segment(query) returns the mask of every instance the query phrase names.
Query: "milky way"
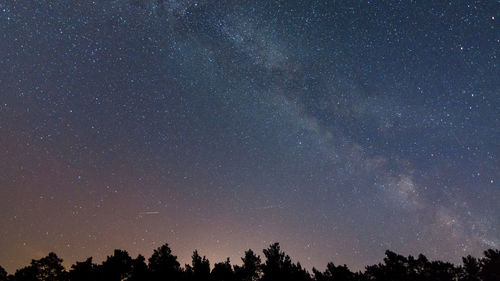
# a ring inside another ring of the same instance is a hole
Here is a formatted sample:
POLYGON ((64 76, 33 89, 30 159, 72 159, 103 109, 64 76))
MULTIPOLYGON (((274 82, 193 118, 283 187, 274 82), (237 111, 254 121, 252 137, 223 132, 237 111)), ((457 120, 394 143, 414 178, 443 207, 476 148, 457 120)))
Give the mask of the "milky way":
POLYGON ((194 248, 214 262, 230 257, 236 264, 247 248, 259 251, 276 240, 296 260, 310 268, 331 261, 359 269, 380 260, 387 248, 403 254, 421 254, 458 263, 460 257, 500 246, 500 144, 500 75, 497 55, 500 45, 496 1, 196 1, 157 0, 73 1, 0 1, 0 264, 10 272, 53 250, 69 263, 92 256, 99 262, 117 248, 149 256, 155 248, 167 242, 182 262, 187 262, 194 248))

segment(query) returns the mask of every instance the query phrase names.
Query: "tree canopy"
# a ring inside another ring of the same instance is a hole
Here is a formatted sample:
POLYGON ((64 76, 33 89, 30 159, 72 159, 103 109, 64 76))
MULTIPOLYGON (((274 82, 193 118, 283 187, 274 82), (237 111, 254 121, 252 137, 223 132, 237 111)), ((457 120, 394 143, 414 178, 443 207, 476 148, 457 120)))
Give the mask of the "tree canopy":
POLYGON ((100 264, 94 264, 92 257, 74 264, 68 270, 62 265, 63 260, 52 252, 40 259, 31 261, 30 265, 17 270, 14 274, 8 275, 4 268, 0 266, 0 281, 135 281, 282 281, 398 281, 402 280, 411 281, 500 281, 500 250, 489 249, 484 252, 484 257, 476 258, 469 255, 462 258, 462 265, 455 265, 451 263, 440 261, 431 261, 421 254, 416 257, 410 256, 406 257, 391 251, 386 251, 384 261, 378 264, 367 266, 364 271, 354 272, 345 265, 336 265, 330 262, 324 271, 313 268, 311 273, 304 269, 299 262, 293 262, 290 256, 283 251, 278 243, 273 243, 267 248, 263 250, 264 260, 250 249, 244 252, 241 265, 231 265, 229 258, 222 262, 215 263, 212 268, 208 259, 200 255, 196 249, 193 253, 191 264, 186 264, 183 268, 167 244, 156 249, 147 261, 144 256, 138 255, 135 259, 130 256, 127 251, 117 249, 100 264))

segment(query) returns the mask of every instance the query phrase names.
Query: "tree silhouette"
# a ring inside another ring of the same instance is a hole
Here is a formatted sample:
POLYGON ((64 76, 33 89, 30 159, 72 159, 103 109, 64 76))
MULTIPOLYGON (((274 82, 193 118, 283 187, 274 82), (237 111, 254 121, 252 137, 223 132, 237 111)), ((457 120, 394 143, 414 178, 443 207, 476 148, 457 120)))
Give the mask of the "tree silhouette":
MULTIPOLYGON (((419 272, 424 272, 426 265, 421 266, 420 269, 410 267, 410 261, 406 257, 402 256, 390 251, 386 251, 386 256, 384 259, 384 264, 379 263, 378 265, 368 266, 365 272, 365 277, 369 280, 385 280, 390 281, 407 280, 411 280, 415 279, 419 272)), ((419 262, 427 263, 427 259, 422 256, 419 262)), ((410 259, 413 261, 415 260, 412 258, 410 259)))
POLYGON ((38 281, 39 279, 37 278, 38 272, 35 267, 31 266, 27 266, 16 271, 14 275, 14 279, 17 281, 38 281))
POLYGON ((290 257, 280 250, 279 243, 275 243, 270 245, 268 249, 264 249, 263 252, 266 258, 266 262, 262 266, 263 275, 261 279, 263 281, 278 281, 285 280, 289 281, 298 280, 311 280, 309 273, 301 267, 300 263, 296 264, 293 264, 290 257))
POLYGON ((97 268, 98 276, 97 280, 108 281, 118 281, 125 280, 130 277, 132 269, 132 259, 126 251, 120 250, 116 249, 118 250, 114 250, 114 254, 112 256, 108 256, 106 260, 97 268))
POLYGON ((138 254, 137 258, 132 260, 132 270, 130 274, 130 277, 126 280, 129 281, 139 281, 148 280, 149 278, 148 266, 145 262, 145 260, 144 256, 138 254))
POLYGON ((431 269, 432 267, 431 274, 429 275, 432 277, 427 279, 429 280, 442 281, 454 281, 459 274, 460 270, 457 268, 452 264, 448 262, 439 261, 435 261, 431 263, 431 269))
POLYGON ((96 279, 96 265, 92 263, 92 257, 89 257, 88 259, 83 262, 77 262, 73 265, 72 265, 68 275, 70 280, 75 281, 91 281, 96 279))
POLYGON ((187 280, 192 281, 204 281, 209 280, 210 276, 210 266, 209 262, 204 255, 202 258, 198 253, 196 249, 193 253, 192 258, 192 265, 186 265, 186 270, 185 275, 187 280))
POLYGON ((58 258, 55 253, 51 252, 45 257, 38 260, 32 260, 31 265, 16 271, 14 279, 18 281, 57 281, 64 280, 66 273, 64 268, 62 264, 62 259, 58 258))
POLYGON ((65 270, 62 264, 63 260, 59 258, 55 253, 51 252, 45 257, 39 260, 34 260, 34 265, 38 270, 38 279, 46 281, 53 281, 62 280, 65 275, 65 270))
POLYGON ((237 280, 248 281, 254 281, 259 280, 262 273, 262 266, 260 256, 258 256, 250 249, 245 252, 245 256, 242 258, 243 266, 234 266, 236 276, 237 280))
POLYGON ((302 268, 300 262, 297 262, 297 264, 292 263, 292 266, 290 274, 290 279, 288 280, 299 281, 303 281, 301 280, 308 281, 312 280, 311 276, 306 269, 302 268))
POLYGON ((177 261, 177 257, 173 255, 171 250, 167 244, 164 245, 153 251, 153 255, 148 259, 149 263, 148 267, 151 274, 151 280, 155 281, 164 280, 168 280, 177 281, 181 279, 181 270, 179 262, 177 261))
POLYGON ((356 280, 356 275, 352 272, 350 271, 346 265, 340 266, 336 266, 332 263, 328 263, 325 272, 323 273, 314 268, 313 269, 314 276, 315 280, 320 281, 352 281, 356 280))
POLYGON ((7 279, 7 273, 3 267, 1 265, 0 268, 0 281, 6 281, 7 279))
POLYGON ((481 267, 479 261, 475 258, 469 255, 467 257, 463 257, 462 259, 463 265, 463 271, 460 278, 461 281, 480 281, 479 274, 481 267))
POLYGON ((62 261, 55 253, 50 253, 45 257, 38 260, 32 260, 30 265, 17 270, 14 275, 9 275, 0 265, 0 281, 285 281, 430 281, 500 281, 500 250, 490 249, 484 252, 484 257, 478 259, 471 256, 462 258, 463 266, 458 266, 444 261, 431 261, 421 254, 416 258, 412 256, 406 257, 387 250, 383 262, 375 265, 367 266, 364 272, 352 272, 346 265, 338 266, 328 262, 324 273, 313 267, 313 276, 298 263, 293 263, 290 257, 282 251, 278 242, 263 250, 266 261, 262 263, 261 258, 251 250, 246 251, 242 260, 242 265, 231 265, 229 258, 222 262, 216 263, 211 271, 210 264, 205 256, 200 256, 196 250, 193 252, 191 264, 181 268, 176 256, 172 255, 168 243, 156 249, 146 264, 144 256, 139 255, 133 260, 126 251, 117 250, 99 265, 94 264, 91 257, 84 261, 73 264, 68 272, 63 268, 62 261))
POLYGON ((481 261, 481 270, 479 274, 480 277, 485 281, 496 281, 500 280, 500 251, 498 250, 488 249, 490 250, 485 251, 484 253, 485 257, 481 261))
POLYGON ((230 263, 229 257, 225 262, 216 263, 210 274, 210 280, 213 281, 236 281, 235 273, 234 272, 230 263))
POLYGON ((390 251, 386 251, 386 256, 384 259, 384 264, 380 264, 367 267, 363 278, 370 280, 380 280, 395 281, 399 280, 418 281, 452 281, 457 280, 460 275, 461 270, 455 267, 453 264, 440 261, 435 261, 431 262, 423 255, 419 255, 418 260, 411 256, 407 257, 402 256, 390 251))
POLYGON ((291 269, 291 261, 290 257, 280 250, 279 243, 275 243, 270 245, 268 249, 264 249, 263 252, 266 258, 265 262, 262 266, 263 276, 261 280, 264 281, 271 281, 286 280, 288 273, 291 269))

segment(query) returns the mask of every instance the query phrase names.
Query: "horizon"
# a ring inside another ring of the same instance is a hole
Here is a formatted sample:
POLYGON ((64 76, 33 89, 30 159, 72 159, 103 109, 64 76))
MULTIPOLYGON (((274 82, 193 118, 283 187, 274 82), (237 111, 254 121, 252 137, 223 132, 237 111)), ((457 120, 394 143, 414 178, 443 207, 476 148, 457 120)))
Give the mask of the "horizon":
MULTIPOLYGON (((251 250, 265 262, 265 256, 262 252, 266 249, 269 249, 273 244, 277 243, 281 246, 281 243, 277 242, 271 242, 268 246, 259 251, 255 251, 254 249, 246 249, 242 251, 242 255, 235 259, 228 257, 218 260, 214 260, 210 258, 210 255, 206 255, 197 249, 192 250, 188 257, 185 258, 185 262, 178 256, 170 243, 163 244, 151 250, 151 254, 152 254, 162 246, 167 245, 172 251, 172 255, 176 256, 182 269, 185 269, 187 265, 190 265, 192 256, 195 251, 202 257, 206 257, 209 262, 210 270, 214 269, 214 264, 225 262, 228 258, 232 266, 241 266, 243 263, 241 259, 246 251, 251 250)), ((359 268, 353 267, 339 261, 334 262, 333 260, 329 261, 322 267, 313 264, 303 263, 299 260, 294 259, 287 250, 281 247, 281 249, 285 254, 291 257, 291 261, 296 264, 301 264, 302 268, 312 275, 313 268, 321 271, 326 268, 328 263, 332 263, 337 266, 346 266, 353 272, 364 272, 370 266, 377 264, 378 263, 367 264, 359 268)), ((124 249, 114 249, 114 250, 100 259, 95 259, 95 256, 91 256, 83 257, 72 262, 65 260, 64 257, 58 255, 58 258, 62 259, 62 264, 67 272, 71 270, 71 265, 84 261, 88 258, 92 258, 92 263, 98 265, 102 265, 105 260, 111 256, 113 256, 113 251, 119 250, 127 252, 131 258, 135 258, 141 255, 147 260, 152 256, 141 253, 134 254, 124 249)), ((385 250, 378 262, 382 261, 385 256, 386 258, 386 251, 390 251, 404 257, 413 257, 417 258, 421 255, 423 255, 431 261, 442 261, 437 259, 428 256, 423 253, 413 254, 405 254, 392 251, 389 249, 385 250)), ((0 266, 6 270, 8 274, 12 274, 30 264, 28 261, 26 264, 12 270, 8 270, 4 265, 0 264, 0 266)), ((457 257, 460 262, 444 261, 441 262, 448 262, 458 267, 462 265, 463 260, 461 260, 467 256, 457 257)), ((48 254, 53 253, 58 254, 54 251, 50 251, 45 254, 35 257, 30 260, 37 260, 47 256, 48 254)), ((478 256, 473 258, 481 259, 484 256, 478 256)), ((499 249, 491 249, 497 251, 499 249)))

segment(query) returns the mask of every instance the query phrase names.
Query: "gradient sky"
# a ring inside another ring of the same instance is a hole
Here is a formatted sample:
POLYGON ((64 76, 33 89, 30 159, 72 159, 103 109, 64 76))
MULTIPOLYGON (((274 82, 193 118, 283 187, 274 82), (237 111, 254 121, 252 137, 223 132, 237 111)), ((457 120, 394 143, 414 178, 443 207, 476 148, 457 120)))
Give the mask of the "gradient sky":
POLYGON ((192 0, 22 1, 0 0, 0 264, 10 272, 53 250, 69 264, 92 255, 99 262, 117 248, 149 257, 153 250, 167 241, 182 263, 187 263, 194 248, 213 263, 229 257, 236 264, 246 248, 260 251, 276 240, 295 261, 322 269, 329 260, 358 269, 380 261, 387 250, 456 262, 468 254, 479 256, 484 249, 500 247, 500 78, 499 59, 498 1, 196 1, 192 0))

